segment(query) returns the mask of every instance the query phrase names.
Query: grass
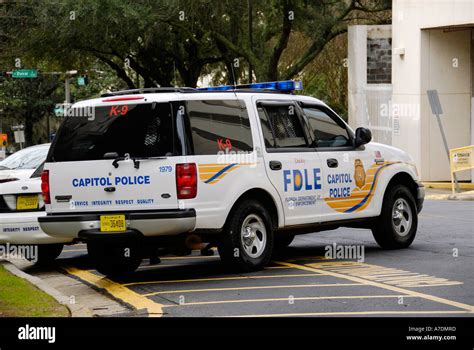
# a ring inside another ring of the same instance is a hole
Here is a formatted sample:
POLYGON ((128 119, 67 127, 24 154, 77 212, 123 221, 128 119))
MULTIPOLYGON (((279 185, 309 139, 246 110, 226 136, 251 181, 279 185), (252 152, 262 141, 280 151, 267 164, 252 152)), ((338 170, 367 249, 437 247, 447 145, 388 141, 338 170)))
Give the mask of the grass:
POLYGON ((51 296, 38 289, 27 281, 23 279, 13 275, 0 265, 0 317, 69 317, 69 311, 65 306, 60 304, 51 296))

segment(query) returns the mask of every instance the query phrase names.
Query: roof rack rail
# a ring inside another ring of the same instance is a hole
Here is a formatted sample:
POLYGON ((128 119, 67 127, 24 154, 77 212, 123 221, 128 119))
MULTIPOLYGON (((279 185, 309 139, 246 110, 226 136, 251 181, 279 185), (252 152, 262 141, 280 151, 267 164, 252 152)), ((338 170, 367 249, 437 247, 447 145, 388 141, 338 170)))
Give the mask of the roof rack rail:
POLYGON ((174 88, 176 87, 153 87, 151 88, 143 88, 137 89, 123 90, 101 94, 101 97, 105 97, 125 95, 132 94, 159 93, 176 92, 192 91, 196 90, 194 88, 184 87, 174 88))

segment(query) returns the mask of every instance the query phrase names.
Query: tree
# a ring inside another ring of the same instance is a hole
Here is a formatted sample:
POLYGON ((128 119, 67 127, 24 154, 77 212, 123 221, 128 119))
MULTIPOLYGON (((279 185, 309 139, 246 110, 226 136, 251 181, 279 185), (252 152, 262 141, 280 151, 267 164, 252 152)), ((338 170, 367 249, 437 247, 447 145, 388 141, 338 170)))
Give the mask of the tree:
POLYGON ((22 38, 20 50, 34 58, 50 62, 64 69, 83 68, 94 58, 99 59, 110 67, 131 88, 137 87, 138 75, 146 86, 169 86, 175 84, 194 86, 204 70, 224 64, 229 81, 233 70, 238 78, 248 66, 252 66, 258 81, 294 78, 323 51, 327 43, 347 30, 347 24, 352 22, 369 23, 386 22, 390 17, 387 12, 391 5, 391 0, 246 0, 137 0, 90 0, 86 2, 46 0, 41 2, 27 2, 10 8, 10 22, 5 36, 22 38), (296 32, 311 42, 306 51, 286 65, 282 65, 282 58, 296 32), (249 31, 249 12, 254 20, 249 31))
POLYGON ((46 130, 37 131, 36 140, 33 139, 35 125, 48 114, 51 113, 55 105, 62 102, 63 97, 58 92, 61 82, 57 76, 50 75, 48 76, 40 76, 34 79, 2 79, 0 82, 0 104, 3 110, 2 114, 9 116, 9 119, 15 122, 24 124, 25 128, 25 136, 26 144, 29 145, 40 142, 45 142, 49 139, 46 130))

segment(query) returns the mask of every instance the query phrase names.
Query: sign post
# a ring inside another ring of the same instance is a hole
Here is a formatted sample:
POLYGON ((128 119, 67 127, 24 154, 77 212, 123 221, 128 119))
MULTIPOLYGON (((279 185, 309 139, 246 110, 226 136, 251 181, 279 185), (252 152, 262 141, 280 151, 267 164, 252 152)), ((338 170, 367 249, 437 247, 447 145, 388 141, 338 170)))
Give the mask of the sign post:
MULTIPOLYGON (((444 130, 440 117, 443 113, 438 94, 437 90, 427 90, 427 94, 432 112, 436 117, 440 130, 444 145, 449 162, 451 157, 444 130)), ((460 192, 459 187, 458 181, 455 173, 451 173, 455 183, 456 187, 456 192, 460 192)))

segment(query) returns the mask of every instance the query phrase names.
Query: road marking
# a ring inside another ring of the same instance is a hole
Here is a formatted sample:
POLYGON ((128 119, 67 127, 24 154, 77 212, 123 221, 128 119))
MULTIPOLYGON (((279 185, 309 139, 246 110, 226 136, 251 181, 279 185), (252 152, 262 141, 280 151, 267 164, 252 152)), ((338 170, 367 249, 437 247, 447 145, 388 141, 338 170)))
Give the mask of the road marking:
POLYGON ((176 283, 199 282, 214 281, 237 280, 261 279, 276 278, 295 277, 324 276, 324 274, 316 273, 307 273, 305 274, 299 274, 277 275, 244 276, 230 277, 225 277, 207 278, 195 279, 175 280, 153 281, 145 282, 147 281, 136 282, 132 282, 124 284, 124 286, 139 285, 148 284, 163 284, 176 283))
POLYGON ((413 287, 438 285, 450 286, 463 284, 463 282, 454 281, 429 275, 410 272, 409 271, 364 263, 360 263, 351 261, 330 261, 311 264, 305 264, 308 266, 313 266, 325 271, 330 271, 337 272, 383 283, 403 287, 413 287))
POLYGON ((472 313, 474 312, 474 306, 450 300, 444 298, 426 294, 402 288, 395 286, 374 281, 354 276, 328 270, 319 269, 312 266, 301 265, 284 262, 279 262, 275 261, 275 262, 284 266, 293 267, 297 269, 319 273, 326 273, 331 276, 339 278, 345 279, 368 286, 372 286, 385 289, 390 290, 397 293, 411 295, 409 296, 417 297, 451 306, 454 307, 466 310, 472 313))
POLYGON ((110 279, 96 275, 92 273, 69 266, 63 266, 62 268, 68 273, 75 276, 84 281, 106 291, 114 297, 130 305, 138 310, 146 309, 150 317, 161 317, 163 313, 161 304, 155 302, 127 288, 122 285, 112 281, 110 279))
POLYGON ((234 315, 218 316, 221 317, 271 317, 284 317, 307 316, 346 316, 369 315, 392 315, 401 314, 405 315, 410 314, 469 314, 469 311, 362 311, 360 312, 322 312, 300 313, 266 314, 244 315, 234 315))
MULTIPOLYGON (((164 308, 171 307, 187 306, 206 305, 218 304, 235 303, 244 303, 261 302, 265 302, 286 301, 287 302, 291 299, 287 297, 285 298, 273 298, 251 299, 247 299, 225 300, 217 301, 195 302, 167 305, 163 305, 164 308)), ((344 299, 360 299, 383 298, 401 298, 399 297, 407 298, 412 296, 404 295, 371 295, 367 296, 331 296, 309 297, 294 297, 290 300, 296 301, 315 300, 321 300, 344 299)))
POLYGON ((238 287, 220 288, 199 289, 179 290, 165 291, 148 293, 141 295, 146 297, 150 296, 164 294, 190 293, 206 292, 223 291, 253 290, 258 289, 270 289, 293 288, 302 288, 325 287, 334 287, 355 286, 359 286, 364 285, 359 283, 337 283, 335 284, 316 284, 294 285, 286 285, 264 286, 238 287))

